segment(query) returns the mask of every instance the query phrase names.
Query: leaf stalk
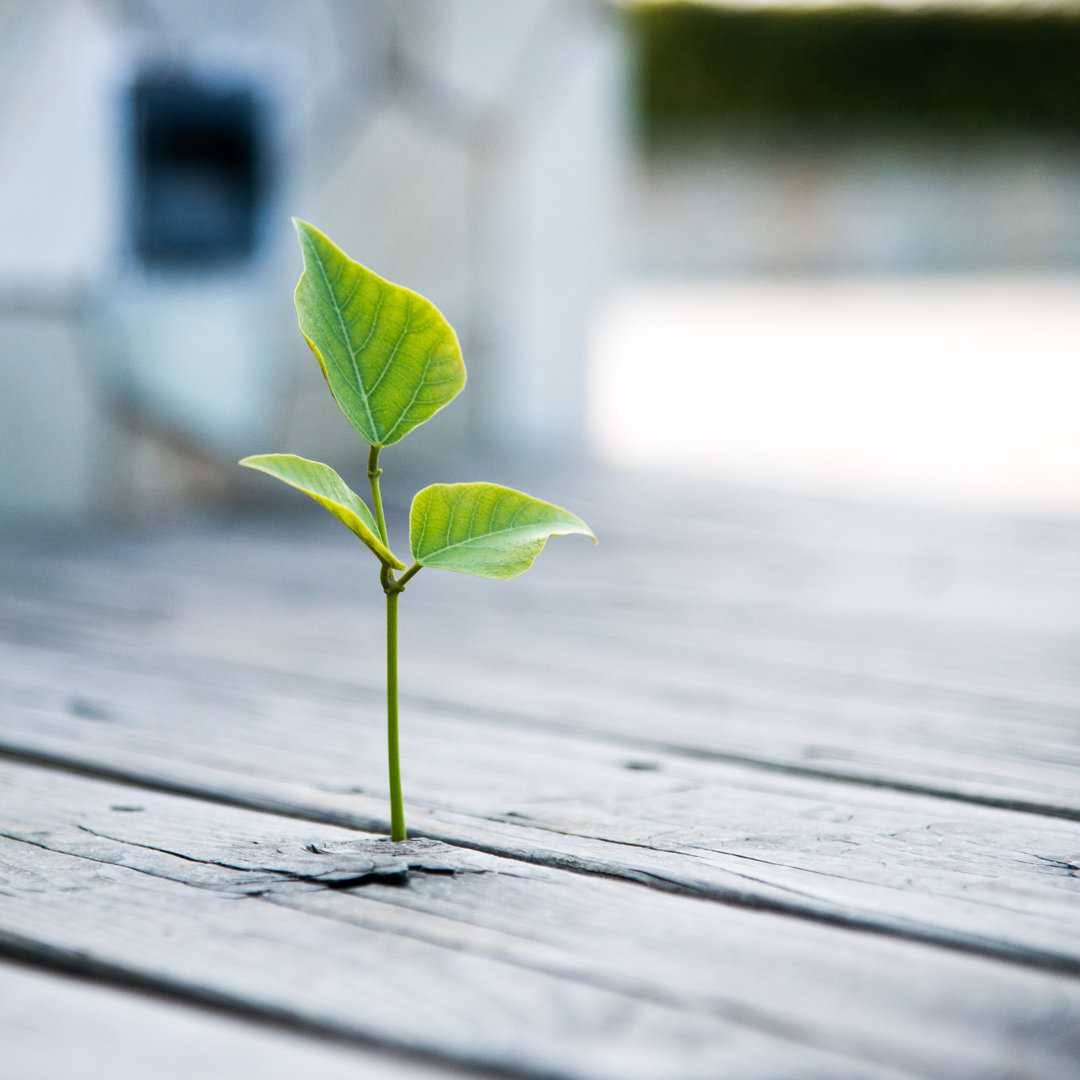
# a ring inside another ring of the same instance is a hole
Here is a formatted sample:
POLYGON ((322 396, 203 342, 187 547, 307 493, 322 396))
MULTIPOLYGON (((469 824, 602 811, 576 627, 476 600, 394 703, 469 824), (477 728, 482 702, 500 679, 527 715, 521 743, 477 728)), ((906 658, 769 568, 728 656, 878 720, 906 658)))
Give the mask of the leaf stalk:
POLYGON ((419 562, 414 562, 402 575, 395 583, 399 589, 403 591, 407 582, 413 578, 423 567, 419 562))

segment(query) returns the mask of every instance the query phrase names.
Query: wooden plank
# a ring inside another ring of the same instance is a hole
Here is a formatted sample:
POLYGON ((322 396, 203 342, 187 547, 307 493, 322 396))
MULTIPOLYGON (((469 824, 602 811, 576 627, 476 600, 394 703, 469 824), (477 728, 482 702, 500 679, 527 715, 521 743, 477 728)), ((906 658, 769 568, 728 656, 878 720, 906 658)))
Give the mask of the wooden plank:
POLYGON ((0 1075, 13 1080, 55 1080, 59 1077, 88 1076, 88 1063, 92 1063, 92 1076, 115 1079, 151 1077, 157 1080, 188 1080, 196 1076, 216 1080, 292 1080, 296 1077, 317 1077, 321 1080, 427 1080, 448 1075, 445 1067, 428 1066, 355 1046, 347 1047, 203 1009, 184 1008, 166 1000, 33 968, 0 962, 0 1028, 3 1032, 4 1054, 0 1075))
MULTIPOLYGON (((225 899, 210 890, 52 853, 0 843, 0 863, 6 876, 1 946, 18 948, 45 963, 77 953, 97 970, 227 1009, 239 1009, 360 1040, 398 1046, 461 1066, 489 1067, 529 1076, 560 1074, 588 1077, 663 1075, 660 1055, 668 1055, 683 1075, 703 1077, 746 1064, 752 1076, 780 1073, 795 1055, 718 1020, 672 1014, 672 1010, 546 976, 508 968, 494 961, 375 930, 345 926, 274 904, 225 899), (46 885, 51 880, 83 895, 78 906, 46 885), (683 1046, 712 1047, 699 1064, 677 1050, 683 1046), (33 883, 12 895, 15 874, 33 883)), ((842 1075, 855 1075, 833 1061, 818 1061, 819 1068, 838 1066, 842 1075)))
MULTIPOLYGON (((642 746, 755 760, 769 766, 913 787, 1080 817, 1078 771, 1080 569, 1075 528, 922 515, 902 534, 903 514, 782 499, 734 524, 714 508, 681 515, 672 495, 654 513, 675 519, 662 553, 658 532, 597 506, 606 540, 602 553, 552 545, 544 570, 504 588, 432 573, 417 579, 402 610, 409 694, 499 715, 499 723, 574 727, 642 746), (927 591, 911 575, 937 551, 959 583, 927 591)), ((4 616, 8 637, 36 637, 121 663, 199 665, 227 658, 256 670, 308 673, 374 694, 382 679, 377 657, 365 664, 361 643, 379 641, 380 598, 349 585, 364 564, 342 537, 303 536, 295 546, 242 530, 207 536, 189 533, 99 549, 91 555, 23 556, 6 578, 4 616)))
MULTIPOLYGON (((649 872, 690 889, 794 906, 819 916, 871 920, 877 926, 1068 965, 1078 960, 1068 891, 1078 838, 1075 825, 1045 825, 1021 817, 855 789, 813 777, 771 776, 730 764, 648 752, 638 744, 584 739, 544 725, 501 724, 499 711, 464 713, 412 698, 405 719, 407 789, 426 832, 440 837, 543 858, 558 857, 558 845, 627 874, 641 869, 618 845, 650 852, 649 872), (1026 916, 1018 921, 1001 908, 1003 898, 1026 916), (493 830, 489 819, 504 821, 511 829, 493 830), (693 851, 693 864, 675 856, 693 851)), ((8 710, 4 746, 107 765, 118 749, 126 752, 129 773, 165 782, 194 775, 178 763, 227 771, 194 779, 199 791, 246 801, 264 799, 244 773, 291 784, 287 803, 305 814, 369 823, 386 814, 382 802, 332 797, 354 789, 377 793, 385 787, 380 691, 359 696, 348 680, 280 675, 223 658, 200 660, 162 650, 130 672, 131 659, 8 647, 8 698, 28 703, 8 710)), ((194 637, 195 626, 169 622, 169 647, 194 637)), ((243 636, 216 638, 222 653, 243 651, 243 636)), ((321 657, 343 634, 329 636, 310 655, 321 657)), ((265 626, 277 625, 265 605, 258 609, 265 626)))
MULTIPOLYGON (((587 739, 515 731, 496 733, 467 719, 413 714, 406 725, 406 788, 411 828, 421 834, 525 860, 585 868, 743 905, 761 906, 1067 971, 1080 971, 1080 905, 1076 904, 1075 852, 1080 848, 1080 824, 808 777, 767 774, 744 767, 656 754, 643 761, 587 739)), ((111 672, 108 683, 126 706, 110 723, 25 707, 8 707, 1 745, 69 766, 242 805, 284 809, 301 817, 368 828, 387 827, 381 718, 369 715, 358 731, 354 703, 229 689, 229 708, 202 688, 131 673, 119 684, 111 672)))
POLYGON ((3 787, 0 901, 0 944, 37 945, 42 964, 62 954, 203 1001, 234 1002, 351 1036, 526 1075, 660 1077, 940 1076, 956 1080, 1014 1072, 1035 1078, 1071 1077, 1080 1039, 1080 980, 913 944, 722 905, 422 842, 386 856, 387 845, 344 831, 21 766, 0 766, 3 787))
MULTIPOLYGON (((83 854, 72 856, 48 850, 53 837, 41 838, 40 804, 32 808, 27 841, 0 841, 0 863, 4 879, 2 944, 27 951, 36 946, 43 964, 76 953, 94 968, 224 1008, 241 1008, 349 1037, 407 1049, 458 1065, 498 1069, 522 1075, 659 1077, 676 1070, 681 1076, 704 1077, 731 1070, 756 1077, 811 1070, 844 1076, 862 1075, 850 1060, 749 1029, 722 1016, 696 1013, 502 960, 462 946, 467 930, 449 944, 384 924, 388 905, 370 900, 366 888, 345 898, 362 908, 358 920, 332 919, 283 900, 316 886, 295 880, 271 888, 289 853, 276 837, 269 864, 248 875, 241 864, 224 866, 189 855, 124 844, 82 831, 83 854), (100 850, 110 843, 123 848, 130 869, 100 850)), ((76 828, 54 841, 63 847, 76 828)))
MULTIPOLYGON (((642 686, 638 672, 656 658, 627 648, 618 660, 607 662, 587 643, 579 643, 577 670, 569 670, 567 645, 556 657, 539 645, 512 655, 493 642, 513 638, 513 632, 486 619, 491 645, 469 637, 466 626, 428 631, 434 639, 453 638, 461 652, 450 657, 441 649, 407 652, 404 707, 438 707, 484 717, 498 726, 582 732, 623 745, 628 752, 664 751, 755 764, 775 770, 846 779, 1080 819, 1075 714, 1071 709, 1030 705, 1023 709, 983 703, 984 710, 921 706, 887 687, 874 694, 836 686, 828 702, 804 687, 769 691, 772 701, 730 702, 747 680, 768 687, 774 675, 747 661, 719 696, 701 687, 702 678, 727 679, 723 661, 665 666, 682 676, 678 689, 642 686)), ((85 655, 94 667, 213 673, 215 681, 256 681, 284 686, 291 681, 315 678, 329 685, 327 690, 373 703, 383 693, 371 660, 357 660, 355 677, 341 654, 343 641, 361 641, 357 634, 328 633, 325 639, 294 640, 298 654, 310 659, 312 671, 291 673, 275 664, 282 645, 267 628, 302 623, 292 612, 256 604, 251 637, 257 644, 240 646, 246 634, 234 629, 230 637, 236 654, 268 641, 264 664, 233 659, 231 675, 229 653, 214 647, 215 634, 205 633, 207 656, 147 649, 134 640, 109 650, 64 643, 69 653, 85 655)), ((9 671, 27 662, 25 651, 2 647, 9 671)), ((424 627, 405 627, 404 642, 420 642, 424 627)), ((378 625, 378 614, 371 612, 366 630, 378 625)), ((213 625, 213 615, 206 611, 203 625, 213 625)))
MULTIPOLYGON (((729 916, 752 904, 860 928, 1011 958, 1016 964, 1077 971, 1075 915, 1078 716, 1076 529, 997 525, 980 544, 976 526, 925 528, 912 538, 892 534, 901 517, 882 513, 861 533, 858 512, 799 513, 752 501, 756 524, 702 507, 664 530, 597 515, 566 497, 604 536, 605 569, 554 544, 537 574, 507 588, 426 573, 409 592, 406 618, 406 780, 414 815, 431 835, 549 865, 572 866, 726 900, 729 916), (954 560, 952 585, 929 590, 912 567, 940 571, 942 551, 954 560), (967 800, 1019 805, 1022 816, 963 804, 967 800), (922 786, 951 799, 915 797, 922 786), (829 782, 844 774, 865 787, 829 782)), ((96 552, 13 554, 0 577, 3 736, 9 747, 109 773, 323 820, 372 824, 383 819, 380 646, 365 659, 363 642, 380 637, 379 598, 342 593, 359 565, 347 543, 330 534, 292 546, 244 531, 103 544, 96 552)), ((821 959, 802 953, 811 973, 821 959)), ((662 500, 649 515, 666 518, 662 500)))

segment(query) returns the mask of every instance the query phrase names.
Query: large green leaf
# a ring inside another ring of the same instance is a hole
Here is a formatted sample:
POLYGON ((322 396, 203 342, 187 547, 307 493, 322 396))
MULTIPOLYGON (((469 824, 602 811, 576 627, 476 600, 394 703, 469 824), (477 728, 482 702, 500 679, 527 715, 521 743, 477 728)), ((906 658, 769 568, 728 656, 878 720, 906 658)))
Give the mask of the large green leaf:
POLYGON ((349 422, 373 447, 393 444, 452 400, 465 384, 465 370, 457 337, 448 322, 430 300, 387 281, 348 257, 315 227, 294 218, 306 267, 294 294, 299 326, 320 364, 332 394, 349 422))
POLYGON ((351 490, 334 470, 325 464, 289 454, 268 454, 248 457, 240 461, 240 465, 259 470, 296 488, 308 495, 341 521, 363 541, 381 560, 400 570, 406 567, 380 540, 375 519, 362 500, 351 490))
POLYGON ((529 569, 550 535, 580 533, 597 539, 584 522, 564 509, 509 488, 489 483, 433 484, 418 492, 413 501, 410 516, 410 537, 413 558, 422 565, 467 573, 479 577, 505 580, 519 576, 529 569))

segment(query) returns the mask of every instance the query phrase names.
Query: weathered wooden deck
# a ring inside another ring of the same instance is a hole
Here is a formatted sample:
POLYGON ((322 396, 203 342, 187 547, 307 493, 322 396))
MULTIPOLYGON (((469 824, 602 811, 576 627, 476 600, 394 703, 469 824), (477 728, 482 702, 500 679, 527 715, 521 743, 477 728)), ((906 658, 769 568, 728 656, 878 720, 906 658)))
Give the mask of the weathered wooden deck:
POLYGON ((0 584, 0 1077, 424 1078, 440 1075, 678 1080, 917 1077, 1080 1077, 1080 525, 873 507, 593 473, 532 487, 583 514, 602 541, 554 540, 531 574, 508 586, 425 570, 402 601, 403 763, 410 829, 418 838, 399 850, 385 841, 381 604, 366 553, 331 520, 187 522, 130 533, 7 542, 0 584))

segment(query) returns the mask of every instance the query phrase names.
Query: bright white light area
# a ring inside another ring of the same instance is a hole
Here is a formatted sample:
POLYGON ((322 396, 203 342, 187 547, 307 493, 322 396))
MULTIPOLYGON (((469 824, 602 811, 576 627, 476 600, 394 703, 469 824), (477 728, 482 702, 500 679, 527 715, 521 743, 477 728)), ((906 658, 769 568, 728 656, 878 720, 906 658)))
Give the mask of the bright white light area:
POLYGON ((773 282, 637 286, 621 292, 604 312, 593 337, 589 424, 599 454, 618 464, 673 470, 777 487, 907 501, 962 504, 1002 510, 1080 514, 1080 278, 773 282))

